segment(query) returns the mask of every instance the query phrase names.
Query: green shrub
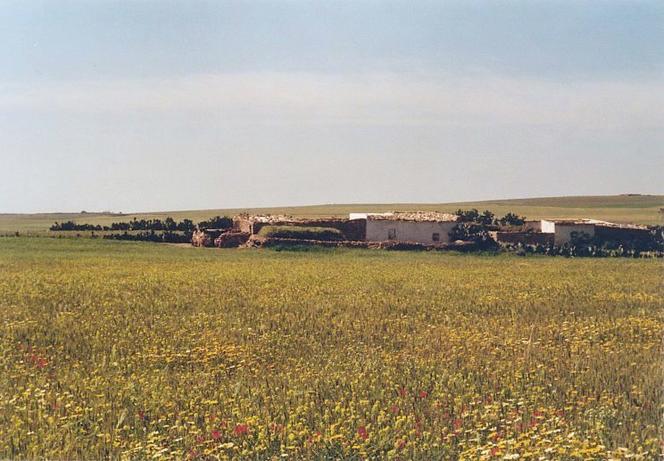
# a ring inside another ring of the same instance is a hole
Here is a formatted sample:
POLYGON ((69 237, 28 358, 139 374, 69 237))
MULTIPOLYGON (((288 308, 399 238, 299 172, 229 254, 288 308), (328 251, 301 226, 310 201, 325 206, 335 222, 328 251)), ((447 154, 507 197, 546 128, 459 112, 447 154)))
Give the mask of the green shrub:
POLYGON ((262 237, 283 238, 311 240, 320 240, 327 241, 334 240, 344 240, 344 236, 342 232, 337 229, 325 227, 282 226, 264 226, 257 234, 262 237))

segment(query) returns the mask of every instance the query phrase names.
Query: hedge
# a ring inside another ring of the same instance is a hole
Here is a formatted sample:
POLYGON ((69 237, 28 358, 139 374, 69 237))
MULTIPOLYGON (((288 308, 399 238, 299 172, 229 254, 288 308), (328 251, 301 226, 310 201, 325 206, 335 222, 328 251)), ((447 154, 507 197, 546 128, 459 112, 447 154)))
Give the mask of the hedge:
POLYGON ((337 240, 344 240, 344 236, 342 232, 337 229, 325 227, 284 226, 264 226, 257 234, 262 237, 310 240, 332 241, 337 240))

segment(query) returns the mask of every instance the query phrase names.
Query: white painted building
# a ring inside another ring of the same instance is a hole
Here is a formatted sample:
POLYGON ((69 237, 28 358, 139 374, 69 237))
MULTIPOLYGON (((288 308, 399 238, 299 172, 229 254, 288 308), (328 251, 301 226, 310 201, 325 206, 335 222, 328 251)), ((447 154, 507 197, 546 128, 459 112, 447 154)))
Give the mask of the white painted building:
POLYGON ((595 233, 595 226, 594 224, 579 222, 556 222, 554 225, 554 244, 559 245, 572 242, 576 238, 580 238, 583 236, 594 237, 595 233))
POLYGON ((430 245, 450 243, 451 239, 450 233, 456 225, 457 216, 443 213, 431 212, 396 212, 392 213, 350 213, 350 219, 366 219, 366 241, 391 241, 411 242, 430 245))
POLYGON ((650 238, 649 233, 649 227, 631 224, 619 224, 600 220, 583 218, 585 219, 552 219, 534 220, 526 221, 523 227, 524 230, 531 231, 538 233, 553 234, 555 245, 561 245, 572 242, 576 238, 584 236, 592 238, 596 237, 601 240, 632 242, 636 240, 646 240, 650 238))
POLYGON ((595 233, 595 226, 597 222, 590 220, 581 219, 583 220, 549 220, 527 221, 525 225, 526 228, 545 233, 550 233, 554 234, 554 245, 562 245, 566 243, 570 243, 575 237, 580 237, 584 235, 590 237, 594 237, 595 233))

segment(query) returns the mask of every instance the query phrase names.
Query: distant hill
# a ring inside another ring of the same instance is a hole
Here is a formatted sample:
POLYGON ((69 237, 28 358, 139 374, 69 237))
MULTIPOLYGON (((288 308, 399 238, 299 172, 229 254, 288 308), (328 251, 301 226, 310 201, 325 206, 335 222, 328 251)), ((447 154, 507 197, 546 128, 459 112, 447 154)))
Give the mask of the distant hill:
POLYGON ((0 214, 0 232, 5 234, 14 232, 41 233, 48 231, 49 226, 56 221, 62 222, 72 220, 78 223, 109 225, 113 222, 130 220, 134 218, 163 218, 170 216, 177 220, 188 218, 196 222, 218 215, 234 215, 242 212, 257 213, 286 214, 305 217, 342 216, 352 212, 372 211, 379 212, 400 210, 405 211, 419 210, 430 211, 453 212, 459 208, 476 208, 481 211, 487 209, 500 216, 510 211, 533 219, 544 218, 579 218, 584 217, 624 223, 647 224, 664 224, 663 214, 659 210, 664 207, 664 195, 650 195, 626 194, 613 196, 579 196, 494 200, 474 202, 439 203, 354 204, 335 204, 289 207, 219 209, 201 210, 148 212, 142 213, 121 215, 110 213, 50 213, 28 214, 0 214))

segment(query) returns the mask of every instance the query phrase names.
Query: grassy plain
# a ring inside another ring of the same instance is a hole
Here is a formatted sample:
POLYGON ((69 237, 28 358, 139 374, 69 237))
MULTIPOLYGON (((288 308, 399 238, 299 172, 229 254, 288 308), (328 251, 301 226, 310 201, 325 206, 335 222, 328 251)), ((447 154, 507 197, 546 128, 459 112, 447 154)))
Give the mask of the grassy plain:
POLYGON ((634 196, 620 195, 618 196, 597 196, 563 197, 499 200, 476 202, 443 203, 359 204, 340 204, 268 208, 222 209, 156 212, 131 214, 120 216, 101 213, 53 213, 31 214, 0 214, 0 233, 12 233, 17 231, 26 233, 45 233, 53 222, 73 220, 78 223, 109 225, 113 222, 130 220, 135 217, 141 219, 172 217, 177 220, 187 218, 197 222, 218 215, 226 215, 231 216, 242 212, 255 213, 287 214, 306 217, 343 216, 351 212, 363 212, 370 211, 381 212, 398 210, 403 211, 421 210, 432 211, 453 212, 460 208, 469 208, 488 209, 500 216, 508 212, 515 212, 533 219, 544 218, 592 218, 624 223, 649 224, 663 224, 663 216, 659 211, 664 205, 664 195, 640 195, 634 196))
POLYGON ((178 248, 174 246, 79 239, 1 238, 0 243, 0 458, 97 459, 285 459, 486 459, 648 459, 657 459, 659 447, 657 427, 662 417, 662 320, 661 261, 649 260, 490 256, 350 250, 299 252, 178 248))

